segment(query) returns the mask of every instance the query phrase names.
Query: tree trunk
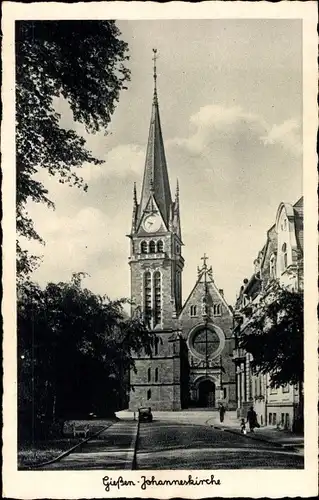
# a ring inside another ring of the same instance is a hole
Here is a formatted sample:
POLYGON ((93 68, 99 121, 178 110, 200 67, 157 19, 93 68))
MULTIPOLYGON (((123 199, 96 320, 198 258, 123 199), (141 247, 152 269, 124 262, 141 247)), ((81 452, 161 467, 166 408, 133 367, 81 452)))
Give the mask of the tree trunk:
POLYGON ((297 408, 297 413, 293 427, 293 431, 299 433, 303 433, 304 431, 304 402, 303 385, 303 381, 300 379, 298 383, 299 399, 298 405, 297 408))

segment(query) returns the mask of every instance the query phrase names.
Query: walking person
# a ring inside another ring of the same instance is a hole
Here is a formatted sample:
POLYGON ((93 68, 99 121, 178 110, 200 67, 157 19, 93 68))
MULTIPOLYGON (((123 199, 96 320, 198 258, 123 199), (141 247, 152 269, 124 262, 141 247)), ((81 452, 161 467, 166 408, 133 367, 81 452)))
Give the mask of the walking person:
POLYGON ((242 417, 240 427, 241 433, 246 434, 246 425, 244 417, 243 419, 242 417))
POLYGON ((257 415, 252 406, 251 406, 248 412, 247 413, 247 421, 249 424, 250 432, 254 432, 254 428, 259 426, 257 419, 257 415))
POLYGON ((223 404, 221 404, 219 410, 220 420, 221 424, 224 420, 224 417, 226 410, 223 404))

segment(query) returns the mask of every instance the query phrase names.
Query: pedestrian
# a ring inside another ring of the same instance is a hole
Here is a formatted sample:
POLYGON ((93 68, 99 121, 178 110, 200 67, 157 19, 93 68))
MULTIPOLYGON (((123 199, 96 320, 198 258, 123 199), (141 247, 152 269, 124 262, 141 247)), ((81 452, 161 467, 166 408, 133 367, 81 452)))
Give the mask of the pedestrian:
POLYGON ((246 425, 244 417, 243 419, 242 417, 240 427, 241 433, 246 434, 246 425))
POLYGON ((226 410, 223 404, 221 404, 219 409, 220 419, 221 424, 224 420, 224 417, 226 410))
POLYGON ((248 412, 247 413, 247 421, 249 424, 250 432, 254 432, 254 428, 259 426, 257 419, 257 415, 252 406, 251 406, 248 412))

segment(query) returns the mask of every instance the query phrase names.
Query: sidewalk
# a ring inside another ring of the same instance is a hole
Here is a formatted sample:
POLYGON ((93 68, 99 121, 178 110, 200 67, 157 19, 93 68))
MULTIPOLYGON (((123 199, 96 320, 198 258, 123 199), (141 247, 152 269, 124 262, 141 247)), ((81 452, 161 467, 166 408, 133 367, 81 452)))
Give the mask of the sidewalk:
POLYGON ((48 465, 37 470, 88 470, 99 469, 112 470, 116 469, 131 470, 134 465, 137 434, 138 422, 123 420, 115 423, 103 431, 96 437, 91 439, 70 454, 48 465))
POLYGON ((218 422, 211 423, 213 427, 222 430, 236 434, 239 434, 246 438, 270 443, 276 446, 297 451, 303 454, 304 444, 304 435, 298 435, 289 431, 278 429, 274 427, 265 427, 257 428, 252 434, 247 428, 247 434, 242 434, 239 427, 239 421, 234 421, 226 420, 222 423, 218 422))

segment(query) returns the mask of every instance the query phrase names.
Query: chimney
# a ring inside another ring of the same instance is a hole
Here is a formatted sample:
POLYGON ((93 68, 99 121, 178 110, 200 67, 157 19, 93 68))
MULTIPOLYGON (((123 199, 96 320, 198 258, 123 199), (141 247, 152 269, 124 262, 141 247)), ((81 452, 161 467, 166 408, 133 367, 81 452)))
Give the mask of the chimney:
POLYGON ((220 295, 224 296, 224 292, 223 289, 219 289, 219 291, 220 295))

